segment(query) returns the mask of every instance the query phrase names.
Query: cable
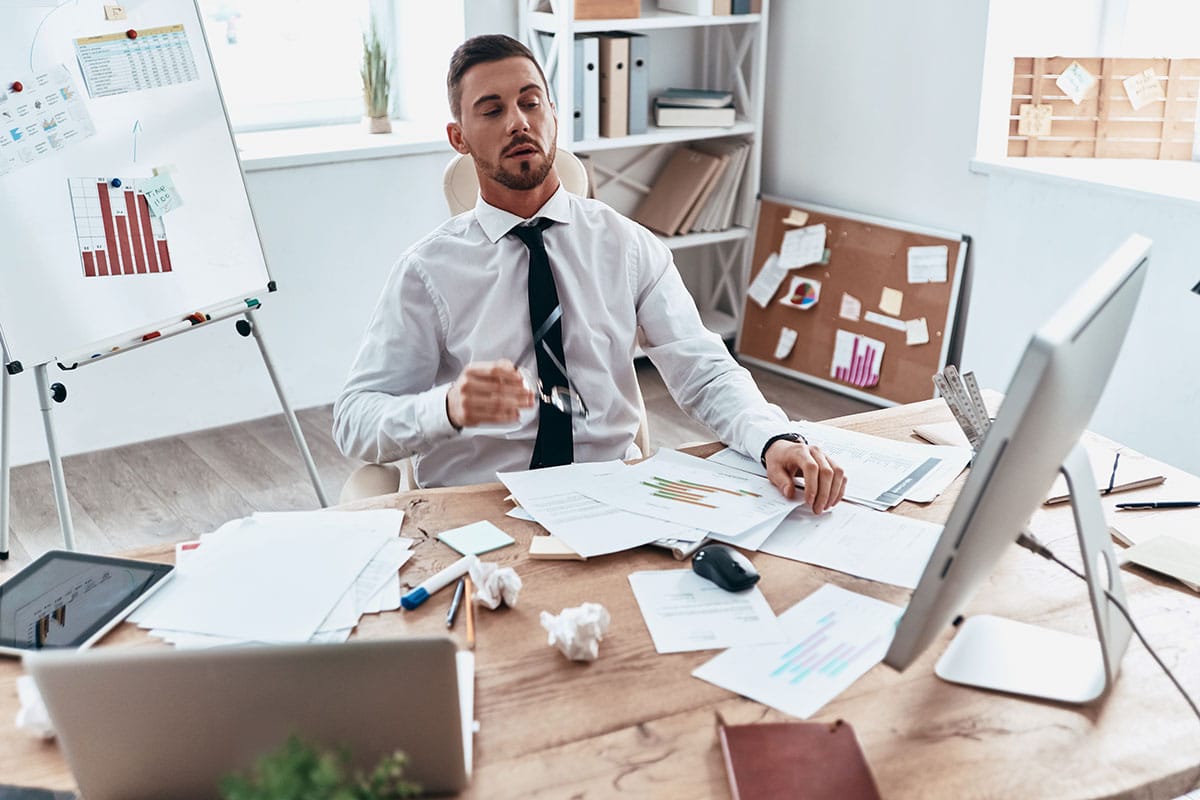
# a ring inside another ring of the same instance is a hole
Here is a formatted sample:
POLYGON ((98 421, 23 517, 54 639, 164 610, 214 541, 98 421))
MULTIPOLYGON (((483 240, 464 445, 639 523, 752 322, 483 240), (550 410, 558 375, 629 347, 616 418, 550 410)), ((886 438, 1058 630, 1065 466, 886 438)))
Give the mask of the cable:
MULTIPOLYGON (((1123 615, 1140 641, 1186 701, 1195 715, 1200 719, 1200 708, 1145 638, 1125 606, 1106 588, 1104 592, 1108 599, 1123 615)), ((1022 533, 1015 543, 1059 565, 1082 580, 1086 581, 1086 577, 1072 566, 1064 562, 1031 534, 1022 533)))

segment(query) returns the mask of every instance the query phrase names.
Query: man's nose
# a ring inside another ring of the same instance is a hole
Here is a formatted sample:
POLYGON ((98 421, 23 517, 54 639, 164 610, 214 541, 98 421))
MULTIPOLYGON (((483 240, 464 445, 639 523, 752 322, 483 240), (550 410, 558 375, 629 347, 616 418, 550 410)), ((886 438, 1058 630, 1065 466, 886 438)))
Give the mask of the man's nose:
POLYGON ((530 129, 529 128, 528 118, 524 110, 518 106, 514 106, 510 111, 508 117, 508 132, 513 133, 530 129))

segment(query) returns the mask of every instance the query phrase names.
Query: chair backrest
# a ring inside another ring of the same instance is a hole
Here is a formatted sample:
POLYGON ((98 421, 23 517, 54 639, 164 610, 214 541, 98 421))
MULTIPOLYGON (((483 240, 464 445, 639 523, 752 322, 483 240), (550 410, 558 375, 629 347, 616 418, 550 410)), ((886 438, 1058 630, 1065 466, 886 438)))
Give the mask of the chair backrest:
MULTIPOLYGON (((473 158, 468 154, 456 154, 446 167, 443 177, 443 188, 447 204, 452 215, 460 214, 474 207, 479 189, 473 158)), ((580 159, 568 151, 559 148, 556 153, 555 166, 560 180, 567 191, 578 196, 587 196, 589 186, 588 173, 580 159)))

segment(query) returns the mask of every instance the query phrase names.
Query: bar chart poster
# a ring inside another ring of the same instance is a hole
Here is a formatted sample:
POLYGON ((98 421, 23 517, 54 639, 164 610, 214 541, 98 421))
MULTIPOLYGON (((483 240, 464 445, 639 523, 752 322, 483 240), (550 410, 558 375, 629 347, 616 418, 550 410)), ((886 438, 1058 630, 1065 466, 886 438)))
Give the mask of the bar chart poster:
POLYGON ((810 717, 879 662, 887 651, 903 608, 827 584, 778 617, 788 640, 782 644, 746 645, 733 647, 692 671, 694 676, 802 719, 810 717))
POLYGON ((830 374, 834 378, 845 383, 864 388, 876 386, 879 382, 881 366, 885 348, 884 342, 862 335, 839 329, 836 333, 835 345, 830 374))
POLYGON ((151 214, 149 204, 137 181, 108 178, 68 178, 82 270, 85 278, 98 278, 120 276, 145 276, 172 272, 171 257, 163 219, 151 214))

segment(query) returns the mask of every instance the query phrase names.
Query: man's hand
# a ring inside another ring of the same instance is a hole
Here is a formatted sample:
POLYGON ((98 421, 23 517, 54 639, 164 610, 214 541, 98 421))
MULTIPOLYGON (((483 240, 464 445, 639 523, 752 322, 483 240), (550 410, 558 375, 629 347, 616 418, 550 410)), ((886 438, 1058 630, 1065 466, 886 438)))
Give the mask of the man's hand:
POLYGON ((451 387, 446 398, 446 408, 449 421, 457 428, 493 423, 513 422, 519 419, 521 409, 531 408, 536 398, 512 362, 503 359, 492 362, 474 362, 467 365, 463 372, 451 387))
POLYGON ((803 475, 805 500, 815 514, 819 514, 837 504, 843 498, 846 484, 844 471, 816 446, 784 440, 779 440, 771 444, 765 455, 768 478, 786 498, 791 499, 795 494, 794 476, 803 475))

